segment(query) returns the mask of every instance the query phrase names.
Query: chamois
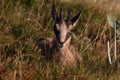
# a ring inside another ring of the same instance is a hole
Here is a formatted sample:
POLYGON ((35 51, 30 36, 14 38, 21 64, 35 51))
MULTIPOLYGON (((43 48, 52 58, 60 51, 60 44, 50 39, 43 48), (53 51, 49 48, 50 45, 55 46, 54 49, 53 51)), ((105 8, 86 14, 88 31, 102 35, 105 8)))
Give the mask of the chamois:
POLYGON ((72 35, 72 31, 74 27, 80 16, 81 12, 76 15, 75 17, 71 18, 72 12, 70 11, 69 10, 67 19, 64 19, 63 16, 63 12, 61 8, 60 11, 59 17, 56 13, 55 5, 53 4, 51 11, 53 22, 54 20, 54 38, 50 39, 52 38, 41 38, 36 41, 35 48, 37 45, 37 48, 41 49, 41 53, 45 56, 46 59, 54 60, 56 62, 66 66, 76 66, 76 64, 80 64, 82 60, 81 56, 80 55, 74 47, 75 46, 70 45, 70 43, 72 35))

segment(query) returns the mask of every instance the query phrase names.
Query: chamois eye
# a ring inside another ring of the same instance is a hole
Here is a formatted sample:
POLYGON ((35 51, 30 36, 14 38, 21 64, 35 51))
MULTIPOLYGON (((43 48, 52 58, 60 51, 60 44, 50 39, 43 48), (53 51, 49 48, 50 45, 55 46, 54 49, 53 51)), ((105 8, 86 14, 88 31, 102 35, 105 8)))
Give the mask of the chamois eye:
POLYGON ((58 40, 60 39, 60 31, 56 30, 55 34, 58 40))
POLYGON ((58 35, 60 34, 60 32, 55 25, 54 30, 55 34, 58 35))
POLYGON ((57 30, 56 33, 56 35, 60 35, 60 31, 57 30))

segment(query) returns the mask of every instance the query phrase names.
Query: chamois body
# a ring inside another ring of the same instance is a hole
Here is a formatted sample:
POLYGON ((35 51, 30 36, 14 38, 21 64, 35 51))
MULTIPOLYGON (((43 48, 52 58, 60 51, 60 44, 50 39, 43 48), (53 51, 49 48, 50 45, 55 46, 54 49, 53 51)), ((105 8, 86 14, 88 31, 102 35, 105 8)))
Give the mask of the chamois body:
POLYGON ((54 38, 50 39, 52 38, 41 38, 38 40, 37 41, 35 46, 37 46, 40 50, 41 48, 41 52, 46 58, 46 59, 55 61, 56 62, 66 66, 66 65, 69 66, 76 66, 76 64, 80 64, 81 60, 82 62, 82 57, 81 59, 80 55, 75 48, 71 45, 70 44, 72 33, 73 26, 74 26, 79 17, 81 12, 73 18, 71 20, 71 12, 67 13, 69 14, 67 19, 65 20, 62 16, 62 9, 60 9, 60 17, 57 16, 56 13, 55 5, 54 4, 51 11, 52 13, 52 17, 55 24, 54 25, 54 31, 55 35, 54 38))
POLYGON ((48 60, 51 60, 56 61, 56 62, 61 64, 64 65, 72 66, 76 66, 77 63, 79 65, 82 60, 81 56, 80 55, 77 51, 76 48, 68 43, 68 44, 65 48, 59 49, 61 48, 57 47, 56 42, 57 44, 55 37, 54 39, 48 38, 40 38, 36 43, 36 47, 41 49, 41 52, 43 56, 46 56, 44 57, 48 60))

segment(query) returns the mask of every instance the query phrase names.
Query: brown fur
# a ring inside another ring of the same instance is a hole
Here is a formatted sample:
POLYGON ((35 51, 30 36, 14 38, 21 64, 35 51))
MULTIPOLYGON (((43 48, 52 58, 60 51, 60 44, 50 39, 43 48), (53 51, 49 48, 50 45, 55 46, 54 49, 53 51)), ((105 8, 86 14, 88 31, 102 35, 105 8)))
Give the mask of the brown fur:
POLYGON ((53 40, 49 38, 41 38, 37 41, 35 46, 40 49, 41 49, 42 54, 47 58, 45 59, 56 61, 56 62, 66 66, 66 65, 69 66, 76 66, 76 64, 80 64, 80 63, 82 60, 82 58, 81 58, 79 53, 77 52, 73 46, 68 44, 68 46, 62 49, 59 49, 56 45, 56 39, 54 38, 53 40))

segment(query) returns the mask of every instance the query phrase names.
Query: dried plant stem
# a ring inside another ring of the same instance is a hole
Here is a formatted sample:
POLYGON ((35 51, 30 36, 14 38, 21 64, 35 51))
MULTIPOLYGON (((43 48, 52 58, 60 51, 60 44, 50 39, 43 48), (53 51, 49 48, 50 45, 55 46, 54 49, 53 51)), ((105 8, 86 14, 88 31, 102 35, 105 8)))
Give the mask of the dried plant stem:
POLYGON ((14 71, 13 80, 16 80, 16 76, 17 72, 16 70, 14 71))
POLYGON ((110 53, 110 48, 109 41, 107 42, 108 54, 108 59, 110 63, 111 65, 112 63, 110 53))
POLYGON ((116 61, 116 50, 117 52, 116 43, 116 21, 115 19, 114 26, 114 55, 116 61))

